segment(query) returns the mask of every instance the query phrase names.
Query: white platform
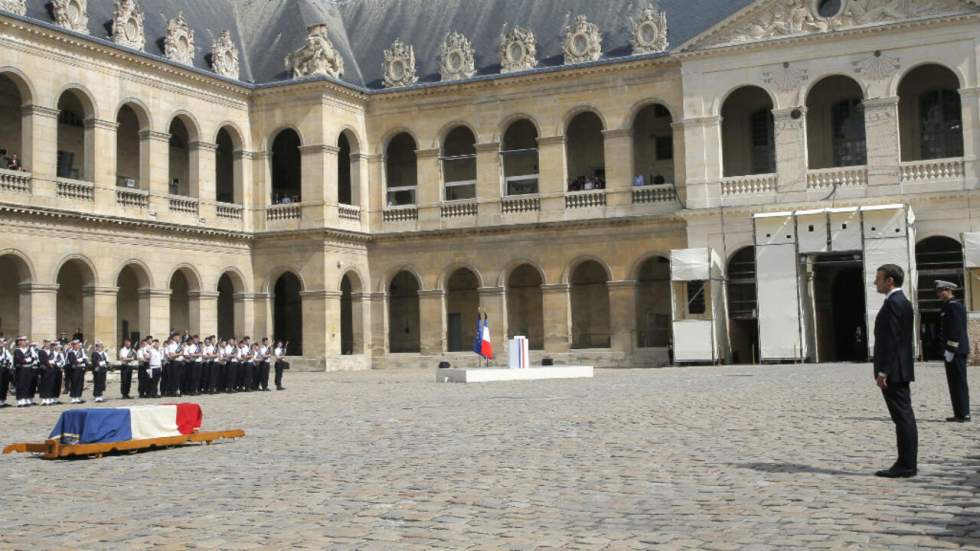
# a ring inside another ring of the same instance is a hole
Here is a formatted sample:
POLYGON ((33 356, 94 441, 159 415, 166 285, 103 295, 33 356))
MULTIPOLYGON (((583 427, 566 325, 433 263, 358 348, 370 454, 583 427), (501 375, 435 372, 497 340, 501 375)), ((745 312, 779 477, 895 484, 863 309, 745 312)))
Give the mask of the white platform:
POLYGON ((464 369, 460 368, 436 369, 436 382, 474 383, 482 382, 566 379, 593 378, 594 374, 594 366, 562 366, 546 367, 539 366, 526 369, 482 368, 464 369))

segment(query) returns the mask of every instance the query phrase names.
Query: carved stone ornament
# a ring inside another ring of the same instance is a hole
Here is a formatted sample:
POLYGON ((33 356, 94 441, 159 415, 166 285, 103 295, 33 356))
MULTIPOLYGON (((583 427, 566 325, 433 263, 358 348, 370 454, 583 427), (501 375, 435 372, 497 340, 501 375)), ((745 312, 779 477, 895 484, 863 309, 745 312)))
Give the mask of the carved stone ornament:
POLYGON ((70 30, 82 33, 88 33, 87 0, 52 0, 51 5, 52 14, 56 23, 60 26, 70 30))
POLYGON ((211 65, 215 73, 225 77, 237 79, 240 73, 239 54, 238 50, 232 39, 229 31, 225 30, 216 38, 212 45, 211 58, 211 65))
POLYGON ((636 19, 630 18, 632 30, 631 46, 634 54, 658 53, 666 50, 668 46, 666 12, 648 6, 644 9, 640 18, 636 19))
POLYGON ((396 39, 389 49, 385 50, 383 64, 384 86, 388 88, 411 85, 418 81, 414 48, 396 39))
POLYGON ((762 72, 762 79, 765 84, 773 86, 777 90, 781 92, 789 92, 797 90, 809 79, 808 70, 795 67, 785 64, 776 69, 768 70, 762 72))
POLYGON ((535 36, 531 31, 521 27, 515 27, 501 36, 499 48, 501 63, 501 73, 508 73, 532 69, 537 66, 537 44, 535 36))
POLYGON ((469 78, 476 74, 474 50, 470 41, 463 35, 457 32, 453 32, 448 35, 442 47, 440 71, 442 81, 448 81, 469 78))
POLYGON ((602 53, 601 43, 602 39, 598 26, 588 21, 586 16, 577 16, 574 23, 568 26, 563 30, 564 38, 564 61, 566 65, 590 62, 598 60, 602 53))
POLYGON ((165 38, 164 48, 166 57, 176 62, 192 66, 195 53, 194 36, 194 32, 190 29, 182 12, 179 12, 176 18, 170 20, 165 38))
POLYGON ((26 14, 26 0, 0 0, 0 10, 10 12, 22 16, 26 14))
POLYGON ((874 55, 864 59, 852 62, 855 72, 873 81, 880 81, 894 76, 901 68, 901 63, 899 58, 889 56, 877 51, 874 55))
POLYGON ((144 15, 135 0, 117 0, 114 8, 112 28, 112 39, 114 43, 137 50, 143 50, 145 41, 144 34, 144 15))
POLYGON ((694 48, 728 45, 859 27, 881 25, 903 20, 910 20, 955 14, 974 13, 980 10, 980 6, 960 0, 839 0, 834 12, 826 12, 821 0, 771 0, 762 3, 725 27, 694 44, 694 48))
POLYGON ((286 57, 286 67, 292 71, 293 78, 299 78, 316 75, 328 76, 334 78, 338 78, 343 74, 344 68, 343 59, 329 39, 326 25, 319 24, 308 27, 308 35, 304 46, 286 57))

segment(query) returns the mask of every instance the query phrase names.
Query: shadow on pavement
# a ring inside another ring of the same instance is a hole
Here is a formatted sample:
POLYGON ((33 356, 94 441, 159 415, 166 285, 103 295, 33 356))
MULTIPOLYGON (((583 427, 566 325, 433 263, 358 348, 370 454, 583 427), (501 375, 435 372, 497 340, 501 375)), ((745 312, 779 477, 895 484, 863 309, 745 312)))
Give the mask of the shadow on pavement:
POLYGON ((742 463, 740 464, 732 464, 737 467, 745 468, 761 472, 772 473, 785 473, 798 474, 803 473, 833 475, 856 476, 868 476, 874 473, 866 472, 857 472, 829 469, 815 467, 807 465, 791 463, 742 463))

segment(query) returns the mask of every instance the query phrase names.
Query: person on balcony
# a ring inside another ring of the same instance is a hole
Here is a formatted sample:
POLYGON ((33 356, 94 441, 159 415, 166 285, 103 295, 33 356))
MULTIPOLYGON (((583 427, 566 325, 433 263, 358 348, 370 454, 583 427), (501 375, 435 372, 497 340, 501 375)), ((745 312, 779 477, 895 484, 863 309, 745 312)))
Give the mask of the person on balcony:
POLYGON ((23 168, 16 154, 12 154, 9 158, 7 162, 6 168, 9 170, 18 171, 22 171, 23 168))

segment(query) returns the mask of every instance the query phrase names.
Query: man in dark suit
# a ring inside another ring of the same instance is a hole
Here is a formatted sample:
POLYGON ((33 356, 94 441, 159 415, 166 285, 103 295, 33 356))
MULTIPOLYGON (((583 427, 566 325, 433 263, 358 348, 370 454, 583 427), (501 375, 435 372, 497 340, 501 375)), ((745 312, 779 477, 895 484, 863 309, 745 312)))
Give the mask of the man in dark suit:
POLYGON ((917 451, 918 439, 916 422, 911 403, 910 384, 914 379, 914 309, 901 288, 904 282, 904 270, 897 265, 887 264, 877 268, 875 283, 877 291, 887 296, 875 321, 874 338, 874 373, 877 385, 881 390, 890 414, 896 428, 898 459, 890 469, 875 472, 876 476, 892 478, 907 478, 917 475, 917 451))
POLYGON ((958 286, 954 283, 937 279, 936 284, 937 297, 942 300, 940 344, 944 352, 945 368, 954 414, 945 420, 949 422, 965 422, 970 421, 969 391, 967 383, 967 360, 970 350, 967 328, 967 316, 964 304, 954 299, 954 291, 958 286))

